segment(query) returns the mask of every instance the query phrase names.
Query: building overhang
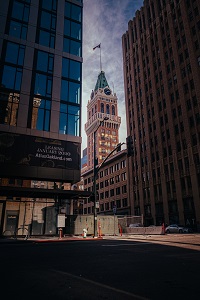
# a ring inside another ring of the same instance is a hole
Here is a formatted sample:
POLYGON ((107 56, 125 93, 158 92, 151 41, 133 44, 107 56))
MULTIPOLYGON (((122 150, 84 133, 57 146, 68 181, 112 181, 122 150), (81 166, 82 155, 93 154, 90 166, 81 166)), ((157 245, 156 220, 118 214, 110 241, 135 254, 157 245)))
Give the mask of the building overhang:
POLYGON ((60 199, 71 199, 86 198, 90 197, 91 193, 91 192, 87 191, 75 190, 71 190, 53 189, 33 188, 16 187, 12 186, 0 186, 0 196, 8 197, 12 197, 33 198, 39 198, 60 199))

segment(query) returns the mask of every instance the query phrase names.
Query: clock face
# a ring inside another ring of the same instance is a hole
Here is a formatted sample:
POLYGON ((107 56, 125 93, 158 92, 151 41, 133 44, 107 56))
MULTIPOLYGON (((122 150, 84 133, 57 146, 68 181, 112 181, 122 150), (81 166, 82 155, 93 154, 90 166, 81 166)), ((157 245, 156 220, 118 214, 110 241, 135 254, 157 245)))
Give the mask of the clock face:
POLYGON ((106 88, 105 87, 104 92, 106 95, 110 95, 111 93, 110 89, 106 88))

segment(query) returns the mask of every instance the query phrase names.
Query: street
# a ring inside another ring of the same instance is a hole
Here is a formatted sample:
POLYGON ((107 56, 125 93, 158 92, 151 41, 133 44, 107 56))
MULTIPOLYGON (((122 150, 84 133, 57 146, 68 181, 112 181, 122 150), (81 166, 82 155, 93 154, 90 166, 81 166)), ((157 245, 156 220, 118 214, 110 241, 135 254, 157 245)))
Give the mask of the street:
POLYGON ((111 299, 115 300, 144 299, 171 299, 190 299, 194 300, 200 298, 199 282, 200 250, 200 246, 196 246, 195 250, 191 248, 185 248, 164 243, 155 243, 151 241, 126 240, 114 239, 104 239, 100 240, 82 240, 53 243, 38 243, 33 241, 0 245, 1 249, 1 294, 4 290, 7 299, 42 299, 69 299, 74 300, 111 299))

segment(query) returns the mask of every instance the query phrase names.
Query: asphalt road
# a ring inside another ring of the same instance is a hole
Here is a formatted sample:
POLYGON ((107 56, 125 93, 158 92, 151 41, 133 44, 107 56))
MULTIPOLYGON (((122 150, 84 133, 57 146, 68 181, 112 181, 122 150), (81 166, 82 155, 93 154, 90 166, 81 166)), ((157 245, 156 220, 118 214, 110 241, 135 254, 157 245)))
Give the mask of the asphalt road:
POLYGON ((7 244, 0 245, 1 260, 0 264, 1 276, 1 294, 6 295, 0 299, 14 299, 18 300, 29 299, 45 300, 52 299, 58 300, 62 299, 79 300, 113 300, 145 299, 166 300, 164 299, 176 300, 193 300, 200 299, 200 249, 187 249, 171 244, 158 244, 151 241, 117 240, 119 239, 103 240, 84 240, 70 241, 59 243, 45 243, 27 242, 7 244))

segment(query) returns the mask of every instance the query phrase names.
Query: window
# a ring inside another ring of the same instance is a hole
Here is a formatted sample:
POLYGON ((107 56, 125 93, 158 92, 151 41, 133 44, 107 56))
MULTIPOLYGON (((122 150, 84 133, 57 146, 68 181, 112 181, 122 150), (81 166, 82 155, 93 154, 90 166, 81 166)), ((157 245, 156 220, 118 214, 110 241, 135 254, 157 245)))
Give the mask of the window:
POLYGON ((24 61, 25 46, 16 44, 14 43, 8 42, 6 45, 6 53, 4 65, 3 70, 1 86, 4 88, 12 89, 18 91, 20 91, 21 86, 22 72, 23 61, 24 61))
POLYGON ((69 18, 76 21, 81 22, 82 18, 82 14, 81 7, 68 2, 65 2, 65 17, 69 18))
POLYGON ((38 20, 38 27, 36 39, 36 42, 44 46, 50 47, 53 48, 55 47, 55 40, 56 24, 57 20, 56 15, 57 14, 53 12, 56 10, 56 4, 55 0, 53 2, 51 1, 43 1, 43 8, 45 8, 45 10, 41 10, 38 20), (46 9, 51 9, 52 7, 52 10, 50 11, 46 11, 46 9))
POLYGON ((40 97, 34 97, 33 99, 32 118, 32 123, 31 128, 35 128, 39 130, 49 131, 50 129, 50 117, 51 105, 51 101, 44 99, 40 97))
POLYGON ((62 103, 61 102, 60 109, 60 116, 59 133, 63 134, 67 134, 75 136, 79 136, 80 134, 80 107, 78 106, 69 105, 62 103))
POLYGON ((18 93, 14 93, 2 92, 0 94, 0 124, 6 124, 10 125, 15 126, 17 125, 18 109, 20 98, 18 93))
POLYGON ((112 115, 115 115, 115 107, 116 106, 112 105, 112 115))
POLYGON ((108 104, 106 106, 106 114, 110 114, 110 108, 108 104))
POLYGON ((79 41, 81 40, 81 34, 82 36, 81 28, 81 24, 77 23, 73 21, 71 21, 67 19, 65 19, 64 24, 64 35, 67 37, 69 37, 79 41))
POLYGON ((111 189, 110 192, 110 197, 113 197, 114 195, 114 189, 111 189))
POLYGON ((122 203, 123 207, 126 207, 128 205, 127 198, 123 198, 125 199, 122 199, 122 203))
POLYGON ((27 33, 27 26, 29 18, 29 10, 30 6, 29 4, 20 2, 15 0, 13 3, 12 9, 11 16, 10 20, 8 20, 8 31, 9 35, 19 38, 24 39, 26 39, 27 33))
POLYGON ((62 76, 66 78, 72 79, 80 82, 81 76, 81 63, 76 61, 65 58, 63 58, 62 65, 62 76))
POLYGON ((116 195, 120 195, 120 187, 117 187, 116 190, 116 195))
POLYGON ((128 186, 124 185, 122 187, 122 194, 127 193, 127 187, 128 186))
POLYGON ((2 79, 2 84, 4 88, 12 89, 18 91, 20 91, 21 85, 22 74, 22 70, 23 69, 10 66, 4 65, 2 79))

